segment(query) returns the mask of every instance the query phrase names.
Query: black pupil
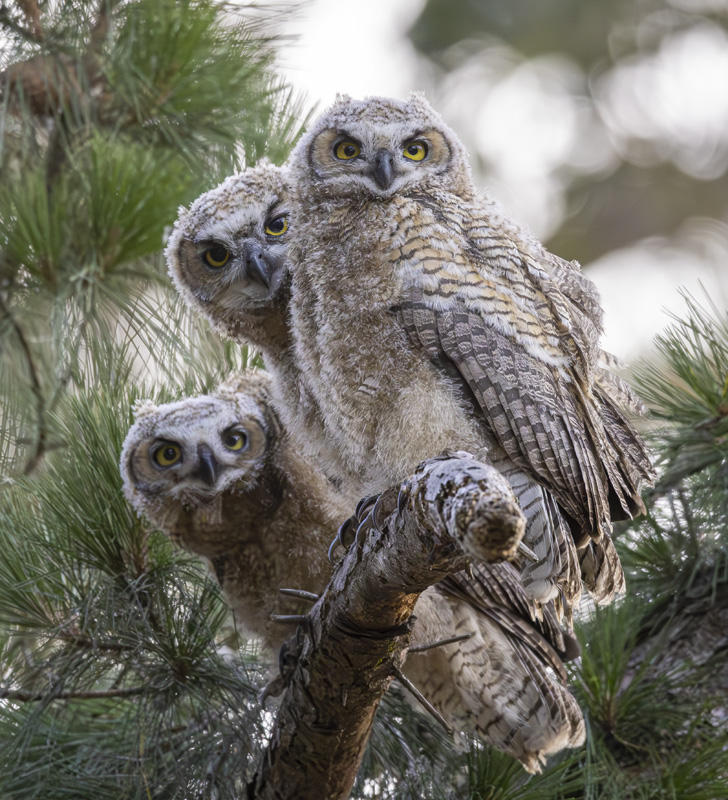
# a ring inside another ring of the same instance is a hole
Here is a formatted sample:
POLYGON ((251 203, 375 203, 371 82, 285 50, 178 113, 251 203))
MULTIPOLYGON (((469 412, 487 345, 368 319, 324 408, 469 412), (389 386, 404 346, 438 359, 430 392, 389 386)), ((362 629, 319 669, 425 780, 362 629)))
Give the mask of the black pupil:
POLYGON ((344 154, 349 157, 353 157, 356 153, 356 147, 352 144, 347 144, 344 148, 344 154))
POLYGON ((225 247, 221 245, 215 245, 208 250, 208 254, 213 261, 218 262, 225 260, 227 253, 227 251, 225 247))
POLYGON ((283 230, 284 224, 283 218, 277 218, 270 222, 269 226, 269 230, 277 233, 283 230))
POLYGON ((417 145, 411 144, 408 148, 408 152, 412 155, 418 155, 420 151, 420 147, 417 145))
POLYGON ((163 453, 165 460, 172 460, 176 457, 177 453, 176 448, 172 447, 173 446, 169 446, 164 449, 163 453))

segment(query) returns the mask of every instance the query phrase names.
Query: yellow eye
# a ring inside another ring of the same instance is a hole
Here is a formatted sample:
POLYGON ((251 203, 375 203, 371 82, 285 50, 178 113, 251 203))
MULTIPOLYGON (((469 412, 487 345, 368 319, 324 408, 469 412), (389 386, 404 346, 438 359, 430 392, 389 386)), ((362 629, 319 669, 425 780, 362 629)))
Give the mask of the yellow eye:
POLYGON ((419 140, 416 140, 406 143, 402 154, 407 158, 414 161, 420 161, 424 159, 428 152, 427 144, 423 141, 419 140))
POLYGON ((288 229, 288 221, 286 215, 281 215, 267 222, 265 229, 265 233, 272 236, 282 236, 288 229))
POLYGON ((159 467, 166 468, 172 466, 180 461, 182 457, 182 451, 179 445, 173 442, 165 441, 161 441, 157 447, 153 452, 152 457, 154 461, 159 467))
POLYGON ((361 146, 352 140, 344 139, 335 146, 334 153, 336 157, 341 160, 349 160, 358 156, 361 152, 361 146))
POLYGON ((222 441, 226 448, 235 451, 240 451, 244 449, 248 442, 248 438, 245 431, 238 429, 230 429, 222 433, 222 441))
POLYGON ((218 269, 224 266, 228 261, 230 257, 230 253, 228 249, 220 244, 215 244, 204 251, 203 256, 206 264, 212 268, 218 269))

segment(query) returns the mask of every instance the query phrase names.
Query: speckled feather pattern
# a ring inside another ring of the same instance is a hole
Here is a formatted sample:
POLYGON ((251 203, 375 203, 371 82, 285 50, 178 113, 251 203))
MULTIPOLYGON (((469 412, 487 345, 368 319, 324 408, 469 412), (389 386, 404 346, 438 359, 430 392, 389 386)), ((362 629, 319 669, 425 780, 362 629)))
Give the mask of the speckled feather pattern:
MULTIPOLYGON (((320 593, 329 578, 330 565, 326 556, 327 545, 351 507, 313 461, 303 456, 281 425, 271 404, 271 382, 265 372, 250 371, 227 381, 212 394, 161 405, 139 403, 137 417, 126 438, 120 460, 125 492, 135 509, 184 548, 207 558, 240 623, 274 649, 281 645, 287 630, 270 621, 270 614, 306 611, 278 593, 278 587, 290 586, 320 593), (251 434, 247 455, 203 495, 188 470, 176 478, 149 463, 148 442, 161 438, 181 443, 192 461, 199 443, 209 444, 234 421, 251 434)), ((568 651, 567 639, 552 607, 538 608, 524 592, 515 567, 505 563, 476 567, 472 576, 461 573, 425 591, 416 605, 413 644, 425 644, 465 632, 473 635, 465 642, 410 656, 405 669, 454 727, 477 731, 489 742, 520 759, 528 769, 537 770, 547 755, 581 738, 583 725, 574 700, 563 683, 563 668, 558 654, 568 651)))
MULTIPOLYGON (((335 474, 336 460, 329 452, 320 421, 320 413, 302 378, 295 356, 288 318, 290 291, 288 271, 288 245, 296 231, 293 223, 285 234, 275 239, 265 234, 265 221, 273 213, 287 214, 290 190, 287 170, 264 161, 228 178, 196 199, 188 209, 181 208, 165 249, 169 274, 178 292, 191 309, 204 317, 221 336, 251 345, 261 352, 267 369, 271 373, 274 402, 287 429, 299 438, 300 447, 330 466, 330 474, 335 474), (258 243, 277 268, 275 282, 270 290, 248 279, 237 257, 246 240, 258 243), (232 253, 230 263, 215 273, 205 268, 195 247, 201 242, 220 242, 232 253)), ((351 494, 349 499, 354 504, 359 497, 351 494)))
MULTIPOLYGON (((621 571, 617 561, 601 558, 613 519, 640 512, 639 485, 652 476, 648 456, 625 416, 599 393, 601 313, 596 292, 575 264, 557 258, 503 217, 495 205, 475 194, 462 145, 420 96, 402 103, 377 97, 364 101, 341 100, 318 120, 291 157, 294 192, 292 217, 300 216, 299 233, 292 251, 292 316, 297 356, 320 410, 326 434, 339 454, 342 469, 362 476, 362 491, 373 492, 404 477, 417 462, 450 446, 483 455, 512 475, 524 492, 543 493, 542 502, 533 502, 525 540, 536 551, 538 563, 524 566, 523 579, 534 597, 544 600, 559 596, 565 608, 575 604, 580 586, 578 548, 599 551, 589 562, 621 571), (330 129, 360 142, 365 155, 384 147, 395 153, 412 137, 445 138, 435 157, 414 168, 404 162, 390 190, 376 186, 362 165, 353 167, 347 181, 342 167, 318 145, 330 129)), ((593 590, 611 583, 602 578, 587 581, 593 590)), ((617 574, 610 585, 620 587, 624 581, 617 574)))
MULTIPOLYGON (((508 478, 528 518, 527 538, 538 560, 490 566, 426 591, 416 606, 416 641, 434 641, 464 630, 475 634, 465 642, 411 657, 406 669, 445 716, 537 770, 547 755, 583 741, 583 721, 577 705, 559 677, 565 635, 558 620, 577 601, 582 581, 603 602, 625 588, 620 563, 609 537, 611 515, 639 511, 638 485, 651 474, 644 448, 622 412, 630 393, 599 349, 601 310, 596 291, 575 262, 561 261, 503 216, 494 203, 476 195, 463 145, 420 95, 401 103, 377 97, 358 102, 344 97, 317 121, 297 147, 286 171, 266 164, 232 177, 181 213, 166 251, 171 274, 185 299, 224 334, 259 347, 274 378, 272 397, 294 440, 349 492, 347 503, 318 472, 337 523, 351 511, 350 499, 398 483, 421 460, 446 449, 462 448, 490 461, 508 478), (251 286, 236 287, 235 301, 214 309, 209 291, 182 277, 179 265, 196 237, 222 231, 231 245, 258 226, 271 209, 271 200, 290 211, 290 229, 276 254, 283 266, 277 291, 267 297, 251 286), (433 159, 417 169, 408 164, 389 194, 361 176, 353 179, 345 168, 316 163, 342 133, 354 136, 370 149, 415 135, 429 137, 433 159)), ((248 543, 218 573, 228 593, 247 573, 248 543)), ((316 495, 305 483, 317 472, 310 462, 289 490, 316 495)), ((266 505, 273 483, 264 469, 255 503, 266 505)), ((255 568, 265 572, 262 560, 278 563, 276 553, 260 548, 255 568)), ((271 526, 267 539, 289 541, 290 533, 271 526)), ((216 518, 246 513, 232 504, 221 508, 216 518)), ((313 539, 299 544, 315 565, 313 539)))
POLYGON ((144 404, 126 438, 121 457, 121 468, 126 496, 137 511, 184 548, 208 559, 239 622, 274 648, 280 647, 287 630, 270 621, 270 613, 295 613, 294 601, 279 594, 277 588, 289 586, 319 592, 327 582, 330 569, 325 553, 339 523, 349 512, 349 507, 324 476, 303 454, 282 426, 272 405, 270 377, 263 371, 251 370, 224 383, 213 394, 162 405, 144 404), (227 456, 215 442, 234 421, 249 433, 248 449, 229 463, 213 487, 202 486, 191 474, 196 448, 203 442, 212 448, 221 465, 227 456), (160 438, 181 443, 190 467, 179 476, 155 468, 146 455, 148 441, 160 438))

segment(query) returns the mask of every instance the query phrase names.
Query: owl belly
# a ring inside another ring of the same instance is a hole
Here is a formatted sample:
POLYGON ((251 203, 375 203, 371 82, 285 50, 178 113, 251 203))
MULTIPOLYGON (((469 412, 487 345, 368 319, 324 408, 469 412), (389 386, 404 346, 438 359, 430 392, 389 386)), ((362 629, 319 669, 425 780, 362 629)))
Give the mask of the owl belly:
POLYGON ((317 392, 327 437, 333 442, 343 471, 355 477, 362 494, 375 493, 397 483, 413 472, 418 463, 445 450, 463 449, 481 457, 487 444, 483 430, 464 406, 449 378, 436 370, 422 354, 415 352, 389 312, 385 311, 342 318, 342 324, 334 328, 330 326, 326 341, 319 341, 319 376, 317 392))

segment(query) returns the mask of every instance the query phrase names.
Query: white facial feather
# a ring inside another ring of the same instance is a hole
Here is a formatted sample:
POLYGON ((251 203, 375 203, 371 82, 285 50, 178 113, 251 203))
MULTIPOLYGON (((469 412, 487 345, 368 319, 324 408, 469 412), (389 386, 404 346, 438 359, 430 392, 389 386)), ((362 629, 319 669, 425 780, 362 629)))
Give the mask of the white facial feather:
POLYGON ((219 498, 225 492, 236 487, 247 489, 254 485, 265 464, 270 437, 278 435, 277 421, 268 405, 270 382, 268 376, 258 371, 249 372, 225 382, 212 394, 189 398, 157 406, 148 401, 139 407, 136 420, 129 431, 122 448, 120 464, 125 495, 137 511, 148 516, 159 524, 161 515, 169 508, 181 506, 205 508, 212 517, 219 516, 219 498), (159 448, 166 445, 179 454, 178 461, 167 466, 156 460, 159 448), (202 447, 214 464, 213 473, 201 467, 202 447), (245 439, 239 449, 236 436, 245 439))

